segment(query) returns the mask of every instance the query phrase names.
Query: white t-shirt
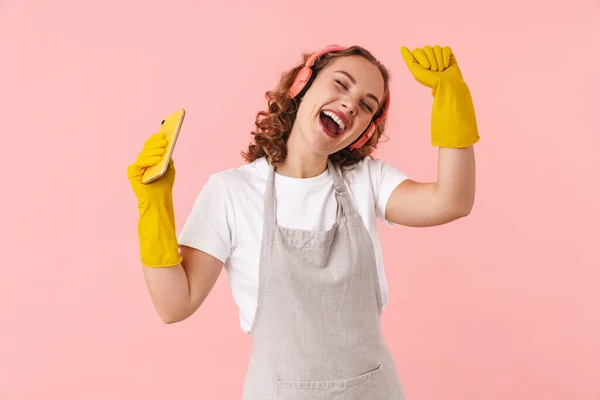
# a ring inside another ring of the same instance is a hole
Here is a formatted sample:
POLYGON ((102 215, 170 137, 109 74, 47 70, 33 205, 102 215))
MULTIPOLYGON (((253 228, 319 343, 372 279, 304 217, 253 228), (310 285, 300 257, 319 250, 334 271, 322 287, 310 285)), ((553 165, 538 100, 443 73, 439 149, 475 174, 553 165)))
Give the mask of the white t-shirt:
MULTIPOLYGON (((246 333, 250 331, 257 306, 260 250, 262 240, 264 197, 269 169, 266 159, 262 158, 243 166, 222 171, 211 175, 199 195, 179 235, 179 244, 201 250, 223 261, 233 298, 239 309, 241 327, 246 333)), ((330 172, 326 169, 321 175, 311 178, 291 178, 275 173, 275 186, 277 201, 277 224, 286 228, 312 230, 326 230, 331 228, 336 218, 337 203, 330 172)), ((407 176, 387 163, 367 157, 344 173, 343 178, 355 206, 372 238, 376 259, 383 304, 387 303, 387 285, 377 227, 377 218, 384 220, 386 204, 391 193, 407 176)))

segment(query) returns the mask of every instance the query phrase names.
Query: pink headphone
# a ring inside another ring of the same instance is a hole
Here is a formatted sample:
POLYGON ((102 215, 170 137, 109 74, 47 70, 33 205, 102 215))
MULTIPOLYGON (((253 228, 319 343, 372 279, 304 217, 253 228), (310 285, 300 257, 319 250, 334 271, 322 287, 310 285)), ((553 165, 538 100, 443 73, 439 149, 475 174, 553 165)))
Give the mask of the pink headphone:
MULTIPOLYGON (((317 59, 321 56, 329 52, 342 51, 346 49, 346 47, 333 45, 335 46, 329 46, 311 55, 297 74, 289 90, 289 95, 293 98, 300 94, 309 82, 313 72, 312 68, 317 59)), ((385 101, 385 107, 380 117, 373 121, 371 123, 365 133, 354 143, 348 148, 352 150, 362 147, 371 137, 375 132, 376 128, 383 120, 386 116, 389 108, 390 100, 389 89, 388 92, 387 101, 385 101)))

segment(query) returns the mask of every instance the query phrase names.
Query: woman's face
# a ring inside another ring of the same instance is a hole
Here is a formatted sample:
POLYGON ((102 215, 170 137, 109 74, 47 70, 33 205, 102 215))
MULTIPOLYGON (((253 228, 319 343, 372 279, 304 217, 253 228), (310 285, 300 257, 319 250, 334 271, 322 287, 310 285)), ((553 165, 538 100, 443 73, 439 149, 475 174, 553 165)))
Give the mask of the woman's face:
POLYGON ((327 155, 332 154, 348 146, 358 138, 368 127, 383 100, 384 90, 384 82, 383 77, 377 66, 360 56, 348 56, 335 59, 317 75, 301 102, 298 111, 295 126, 291 134, 301 136, 302 141, 313 151, 321 155, 327 155))

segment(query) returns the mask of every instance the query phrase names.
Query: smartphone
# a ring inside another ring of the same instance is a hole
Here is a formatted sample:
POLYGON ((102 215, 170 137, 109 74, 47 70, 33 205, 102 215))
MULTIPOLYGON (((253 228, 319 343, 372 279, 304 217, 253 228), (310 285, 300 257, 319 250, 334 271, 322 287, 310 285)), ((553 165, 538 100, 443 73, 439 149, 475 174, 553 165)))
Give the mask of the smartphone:
POLYGON ((164 134, 167 141, 167 145, 166 152, 159 163, 151 167, 147 167, 142 177, 142 184, 148 184, 163 176, 167 170, 176 142, 186 113, 184 109, 180 109, 163 120, 157 133, 164 134))

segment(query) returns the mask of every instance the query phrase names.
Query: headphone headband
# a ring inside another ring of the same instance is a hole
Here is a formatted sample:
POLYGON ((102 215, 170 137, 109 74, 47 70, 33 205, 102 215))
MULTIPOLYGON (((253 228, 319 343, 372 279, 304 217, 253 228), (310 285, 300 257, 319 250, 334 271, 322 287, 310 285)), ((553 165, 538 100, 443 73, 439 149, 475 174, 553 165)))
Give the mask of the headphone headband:
POLYGON ((332 52, 341 51, 346 50, 346 47, 342 46, 332 45, 323 49, 312 54, 307 60, 304 67, 308 67, 312 68, 317 59, 323 55, 332 52))

